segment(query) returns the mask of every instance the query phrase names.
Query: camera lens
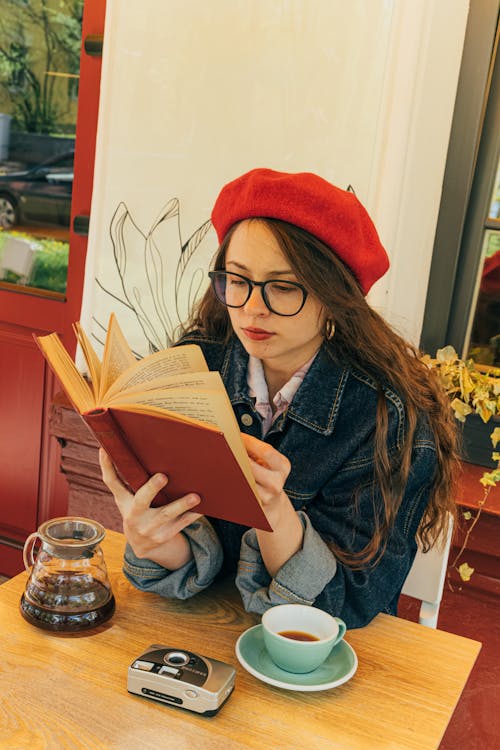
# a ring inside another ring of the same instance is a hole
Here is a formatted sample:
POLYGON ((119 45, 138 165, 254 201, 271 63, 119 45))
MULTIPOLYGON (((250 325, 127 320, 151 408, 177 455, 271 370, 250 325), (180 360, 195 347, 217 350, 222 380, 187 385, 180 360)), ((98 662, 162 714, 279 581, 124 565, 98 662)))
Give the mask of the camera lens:
POLYGON ((177 666, 183 666, 189 662, 189 656, 182 652, 171 652, 166 655, 165 660, 168 663, 177 666))

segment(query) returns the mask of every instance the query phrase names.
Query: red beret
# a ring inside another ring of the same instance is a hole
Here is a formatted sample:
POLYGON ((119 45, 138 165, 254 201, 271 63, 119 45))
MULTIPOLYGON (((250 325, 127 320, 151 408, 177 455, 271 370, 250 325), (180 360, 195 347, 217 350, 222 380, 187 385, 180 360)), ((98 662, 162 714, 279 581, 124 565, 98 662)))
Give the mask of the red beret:
POLYGON ((280 219, 300 227, 321 240, 351 269, 365 294, 389 267, 388 257, 381 243, 374 225, 365 209, 353 193, 341 189, 312 173, 285 173, 263 168, 257 168, 232 181, 223 187, 212 210, 212 221, 220 243, 232 225, 244 219, 260 217, 280 219))

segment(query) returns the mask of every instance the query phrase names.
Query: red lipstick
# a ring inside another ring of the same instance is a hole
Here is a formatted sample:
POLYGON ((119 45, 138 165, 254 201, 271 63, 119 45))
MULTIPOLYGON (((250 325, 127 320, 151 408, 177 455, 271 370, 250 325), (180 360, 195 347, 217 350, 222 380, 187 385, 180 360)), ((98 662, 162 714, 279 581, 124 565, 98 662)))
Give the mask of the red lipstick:
POLYGON ((272 332, 266 331, 262 329, 250 327, 242 329, 246 336, 252 340, 256 341, 260 341, 265 340, 270 338, 274 335, 272 332))

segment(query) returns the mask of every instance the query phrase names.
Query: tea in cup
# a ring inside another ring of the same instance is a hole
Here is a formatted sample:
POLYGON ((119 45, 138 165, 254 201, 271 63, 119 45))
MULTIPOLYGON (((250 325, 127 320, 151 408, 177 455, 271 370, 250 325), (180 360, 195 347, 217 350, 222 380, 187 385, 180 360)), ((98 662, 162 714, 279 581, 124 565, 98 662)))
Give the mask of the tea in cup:
POLYGON ((334 617, 320 609, 306 605, 296 604, 285 604, 272 607, 266 611, 262 617, 263 638, 267 650, 273 662, 280 668, 293 673, 305 673, 315 670, 326 660, 333 648, 343 637, 346 631, 346 625, 340 618, 334 617))

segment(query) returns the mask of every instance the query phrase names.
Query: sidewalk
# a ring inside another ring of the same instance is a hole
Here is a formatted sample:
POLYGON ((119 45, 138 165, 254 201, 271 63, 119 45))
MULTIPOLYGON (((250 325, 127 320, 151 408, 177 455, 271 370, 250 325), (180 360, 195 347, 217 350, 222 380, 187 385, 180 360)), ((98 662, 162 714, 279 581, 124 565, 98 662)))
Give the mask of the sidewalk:
MULTIPOLYGON (((500 712, 498 708, 498 691, 500 683, 500 601, 492 599, 490 601, 477 599, 465 591, 450 591, 446 583, 438 623, 439 629, 481 641, 483 646, 438 750, 500 750, 500 712)), ((398 614, 408 620, 418 621, 419 602, 401 596, 398 614)), ((440 669, 437 663, 433 668, 440 669)))

